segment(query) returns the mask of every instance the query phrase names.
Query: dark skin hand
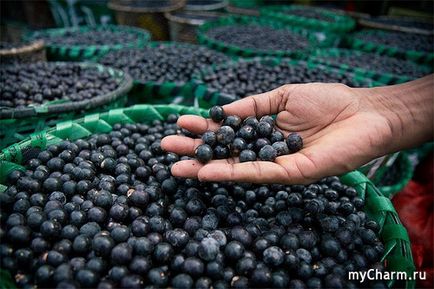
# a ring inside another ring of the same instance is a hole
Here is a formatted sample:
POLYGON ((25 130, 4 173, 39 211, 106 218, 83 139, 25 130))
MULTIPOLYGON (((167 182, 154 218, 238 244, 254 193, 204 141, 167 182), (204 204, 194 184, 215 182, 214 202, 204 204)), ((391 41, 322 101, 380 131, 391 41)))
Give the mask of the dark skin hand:
MULTIPOLYGON (((213 160, 206 164, 193 160, 180 161, 172 166, 172 175, 180 177, 197 178, 201 181, 230 181, 260 183, 304 184, 313 182, 325 176, 339 175, 357 168, 375 158, 394 151, 432 139, 432 107, 426 106, 426 102, 432 101, 432 90, 427 89, 434 83, 431 75, 411 83, 388 87, 355 89, 341 84, 329 84, 319 83, 286 85, 266 93, 248 97, 224 106, 225 115, 237 115, 243 118, 254 115, 258 117, 270 114, 277 114, 276 125, 286 136, 291 132, 298 132, 304 139, 304 148, 296 153, 279 157, 273 162, 260 161, 239 163, 237 159, 213 160), (420 95, 420 101, 424 102, 425 106, 417 105, 416 101, 396 103, 396 98, 411 93, 420 95), (431 119, 431 124, 415 130, 419 122, 426 123, 431 119), (409 105, 413 107, 413 112, 405 111, 409 105), (404 129, 412 130, 404 137, 404 129), (422 117, 413 117, 416 112, 422 117), (384 93, 391 97, 383 97, 384 93), (406 113, 404 117, 400 115, 406 113)), ((161 141, 163 149, 182 155, 194 155, 195 148, 203 142, 199 139, 194 139, 183 136, 168 136, 161 141)), ((201 134, 208 130, 216 130, 220 125, 210 120, 198 116, 186 115, 179 118, 178 125, 196 134, 201 134)))

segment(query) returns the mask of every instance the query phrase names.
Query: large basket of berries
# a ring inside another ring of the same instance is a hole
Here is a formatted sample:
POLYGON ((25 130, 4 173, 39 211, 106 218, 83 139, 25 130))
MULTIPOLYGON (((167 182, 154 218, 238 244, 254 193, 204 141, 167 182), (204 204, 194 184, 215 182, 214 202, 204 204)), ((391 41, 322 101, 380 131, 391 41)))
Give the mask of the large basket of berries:
POLYGON ((263 57, 263 58, 258 57, 246 60, 240 60, 235 63, 228 63, 212 66, 199 71, 192 77, 192 81, 197 105, 204 108, 214 105, 223 105, 244 97, 272 90, 282 85, 292 83, 323 82, 338 82, 346 84, 353 87, 369 87, 379 84, 361 74, 357 74, 343 69, 332 68, 321 64, 280 58, 263 57))
POLYGON ((372 52, 366 52, 347 49, 329 48, 331 49, 320 49, 314 52, 309 56, 309 60, 314 62, 323 64, 341 69, 345 69, 354 73, 367 76, 375 81, 385 84, 394 84, 406 82, 423 76, 429 74, 432 70, 432 68, 428 66, 418 64, 412 61, 379 54, 372 52))
POLYGON ((47 56, 49 60, 64 61, 77 61, 94 59, 103 55, 110 51, 134 47, 141 47, 147 43, 150 39, 150 34, 146 30, 138 28, 119 25, 99 25, 95 26, 83 26, 68 28, 55 28, 37 31, 26 35, 25 40, 31 40, 40 39, 44 41, 47 51, 47 56))
POLYGON ((354 19, 347 15, 340 13, 336 13, 330 10, 313 7, 298 5, 277 5, 273 6, 265 7, 261 9, 260 14, 292 25, 319 31, 328 31, 334 33, 345 33, 354 29, 356 23, 354 19))
POLYGON ((326 41, 320 41, 315 34, 299 28, 286 25, 286 24, 266 18, 242 16, 232 16, 228 17, 223 17, 216 20, 207 22, 198 28, 198 42, 216 50, 232 55, 244 57, 263 56, 288 57, 302 57, 310 49, 318 47, 326 47, 331 44, 326 41))
POLYGON ((385 55, 408 59, 423 64, 432 65, 434 58, 434 53, 432 52, 432 48, 434 39, 434 35, 422 35, 400 32, 387 32, 379 30, 372 30, 366 29, 354 33, 348 36, 347 42, 352 48, 369 52, 374 52, 385 55))
POLYGON ((189 104, 193 104, 193 97, 192 88, 190 83, 191 77, 195 71, 205 68, 214 64, 220 64, 231 60, 231 58, 221 53, 202 46, 182 43, 160 42, 150 42, 149 44, 139 49, 126 49, 110 52, 98 60, 99 63, 122 70, 132 76, 134 80, 134 86, 129 95, 129 105, 138 104, 142 103, 157 104, 181 103, 185 105, 189 104))
MULTIPOLYGON (((163 136, 183 133, 176 125, 177 115, 188 114, 208 115, 205 111, 181 106, 136 105, 132 107, 87 116, 78 120, 61 123, 2 151, 0 155, 1 207, 2 211, 0 255, 3 276, 9 274, 19 287, 35 286, 42 287, 144 287, 149 286, 183 288, 193 287, 278 288, 318 286, 343 288, 401 286, 413 288, 414 280, 403 284, 394 281, 349 281, 348 271, 402 271, 412 277, 414 267, 407 233, 389 199, 383 196, 369 180, 357 171, 339 177, 329 177, 310 185, 261 185, 241 183, 202 183, 196 180, 175 178, 169 173, 173 162, 189 157, 164 152, 159 144, 163 136)), ((1 286, 9 286, 2 278, 1 286)))
POLYGON ((5 146, 19 141, 33 132, 41 130, 59 121, 77 118, 85 113, 103 111, 112 108, 124 106, 127 98, 127 92, 132 88, 132 80, 130 76, 119 70, 97 64, 87 63, 38 62, 33 64, 23 64, 0 67, 0 92, 1 96, 0 103, 0 147, 4 148, 5 146))

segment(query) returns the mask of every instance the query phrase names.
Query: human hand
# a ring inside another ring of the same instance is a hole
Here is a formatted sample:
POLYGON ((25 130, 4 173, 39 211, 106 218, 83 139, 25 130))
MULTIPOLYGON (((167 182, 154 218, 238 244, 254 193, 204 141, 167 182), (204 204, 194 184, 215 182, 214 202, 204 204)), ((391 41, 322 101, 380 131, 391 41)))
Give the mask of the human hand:
MULTIPOLYGON (((259 118, 264 115, 277 114, 276 127, 286 136, 291 132, 297 132, 303 137, 304 145, 303 149, 293 154, 277 157, 274 162, 259 161, 239 163, 236 157, 222 160, 213 160, 204 165, 196 160, 186 160, 175 163, 172 167, 172 175, 180 177, 197 178, 201 181, 229 181, 263 183, 303 184, 313 182, 325 176, 337 175, 350 171, 387 152, 387 146, 392 137, 387 118, 375 110, 370 102, 352 88, 341 84, 310 83, 285 85, 269 92, 245 98, 227 105, 223 106, 226 115, 238 115, 243 119, 252 115, 259 118)), ((182 155, 194 155, 195 148, 202 143, 201 139, 194 139, 183 136, 167 136, 161 142, 163 149, 182 155)), ((178 126, 196 134, 201 134, 208 130, 216 131, 220 125, 210 120, 198 116, 187 115, 179 117, 178 126)))

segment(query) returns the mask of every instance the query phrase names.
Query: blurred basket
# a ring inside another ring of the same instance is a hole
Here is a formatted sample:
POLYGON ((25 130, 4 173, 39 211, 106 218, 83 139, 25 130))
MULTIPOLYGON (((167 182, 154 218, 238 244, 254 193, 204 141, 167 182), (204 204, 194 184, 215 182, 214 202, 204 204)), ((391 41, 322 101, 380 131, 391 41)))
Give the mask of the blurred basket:
POLYGON ((228 5, 228 0, 187 0, 185 7, 183 9, 186 11, 198 11, 196 12, 203 11, 215 11, 223 12, 224 8, 228 5))
POLYGON ((404 17, 392 16, 380 16, 378 17, 368 17, 362 18, 358 20, 359 25, 363 27, 383 30, 403 32, 416 34, 427 35, 434 35, 434 27, 432 22, 423 21, 419 19, 415 18, 404 17), (424 26, 431 26, 431 29, 427 29, 416 27, 411 27, 411 22, 419 23, 424 26), (408 26, 402 25, 406 23, 410 24, 408 26), (404 22, 399 26, 399 21, 404 22))
POLYGON ((306 54, 308 49, 313 49, 319 47, 326 47, 331 45, 330 40, 319 39, 315 34, 303 29, 291 27, 281 22, 259 17, 238 16, 221 17, 217 20, 207 22, 198 28, 198 42, 211 48, 225 53, 231 55, 245 57, 266 56, 302 58, 306 54), (286 50, 271 50, 249 49, 225 43, 206 36, 207 31, 217 27, 226 26, 248 25, 249 24, 259 25, 262 26, 271 27, 275 29, 283 29, 291 31, 306 38, 309 43, 310 48, 303 50, 291 50, 290 48, 286 50))
POLYGON ((339 13, 335 13, 329 10, 316 7, 297 5, 277 5, 275 6, 271 6, 265 7, 260 10, 260 14, 264 16, 279 20, 291 25, 307 28, 316 31, 324 31, 336 33, 345 33, 354 29, 356 22, 350 16, 339 13), (290 13, 297 10, 313 11, 318 14, 334 20, 332 21, 328 21, 292 14, 290 13))
MULTIPOLYGON (((310 61, 341 69, 343 69, 362 75, 364 75, 368 78, 372 79, 377 82, 382 84, 387 85, 403 83, 414 79, 410 76, 393 74, 389 73, 370 70, 352 65, 327 60, 327 58, 331 58, 338 57, 345 55, 360 55, 361 51, 343 49, 333 48, 327 49, 319 49, 310 54, 309 61, 310 61)), ((418 65, 418 69, 422 72, 429 74, 431 71, 429 67, 427 66, 418 65)))
POLYGON ((31 63, 41 61, 46 61, 46 53, 44 43, 43 41, 34 41, 34 42, 27 44, 23 46, 18 46, 11 49, 4 49, 0 50, 0 64, 5 65, 19 63, 31 63))
POLYGON ((357 34, 362 33, 368 34, 375 33, 379 35, 386 34, 387 32, 371 30, 363 30, 354 34, 346 36, 346 44, 350 46, 353 49, 365 51, 370 52, 375 52, 384 55, 410 60, 421 64, 432 65, 434 60, 434 52, 428 52, 412 50, 406 50, 396 47, 388 45, 379 44, 363 40, 357 37, 357 34))
POLYGON ((141 47, 149 41, 150 37, 149 33, 145 30, 137 28, 117 25, 102 25, 98 26, 82 26, 70 28, 58 28, 36 31, 25 36, 25 40, 34 40, 42 37, 61 36, 68 32, 77 32, 77 33, 97 30, 112 31, 115 33, 128 33, 137 35, 137 41, 130 43, 99 45, 58 45, 49 43, 49 41, 45 41, 48 57, 49 60, 64 61, 73 61, 92 60, 101 56, 112 50, 117 50, 125 48, 137 47, 141 47))
MULTIPOLYGON (((194 105, 193 85, 190 81, 174 82, 165 81, 161 82, 153 81, 146 81, 138 79, 133 79, 133 86, 131 90, 128 94, 128 105, 143 104, 143 103, 152 104, 173 104, 194 105)), ((161 46, 179 46, 186 47, 192 50, 197 49, 198 45, 185 43, 151 41, 147 46, 155 48, 161 46)), ((101 63, 101 62, 102 57, 96 61, 101 63)), ((228 56, 228 62, 230 59, 228 56)))
MULTIPOLYGON (((114 124, 119 123, 150 123, 154 120, 163 120, 170 114, 193 114, 207 116, 207 112, 189 107, 159 105, 155 106, 147 105, 137 105, 132 107, 120 109, 115 109, 105 113, 89 115, 78 120, 59 123, 53 128, 36 133, 29 139, 3 150, 0 156, 0 183, 5 184, 5 178, 11 170, 22 168, 21 164, 39 153, 49 145, 58 143, 65 139, 74 140, 87 137, 96 133, 106 133, 111 131, 114 124)), ((385 254, 383 258, 387 270, 406 272, 409 276, 413 276, 414 267, 409 238, 406 230, 402 225, 396 212, 390 200, 382 195, 380 191, 362 174, 358 172, 352 172, 340 177, 344 184, 355 188, 359 196, 365 200, 364 210, 368 217, 376 221, 380 227, 379 236, 385 247, 385 254)), ((405 287, 409 289, 414 287, 414 281, 406 281, 405 287)), ((0 283, 0 287, 5 287, 9 285, 2 280, 0 283)), ((389 280, 389 288, 394 284, 395 280, 389 280)), ((7 187, 2 185, 0 191, 4 191, 7 187)))
POLYGON ((165 17, 169 20, 170 34, 170 40, 175 41, 193 43, 197 43, 197 28, 201 25, 210 20, 214 20, 224 15, 223 13, 214 12, 192 11, 175 11, 173 12, 166 12, 165 17))
MULTIPOLYGON (((77 118, 85 113, 98 112, 126 105, 127 95, 132 86, 132 80, 130 76, 119 70, 114 69, 97 64, 87 63, 81 63, 80 66, 85 67, 94 67, 101 71, 107 72, 118 80, 119 85, 117 89, 107 94, 98 96, 93 98, 79 101, 73 101, 60 102, 56 101, 50 102, 37 106, 31 106, 16 109, 12 108, 0 109, 0 149, 6 146, 19 141, 23 139, 32 133, 53 125, 60 121, 77 118)), ((68 65, 68 63, 56 63, 56 65, 68 65)))
MULTIPOLYGON (((218 66, 211 66, 210 68, 199 71, 193 75, 192 79, 195 101, 196 105, 202 108, 209 108, 214 105, 222 105, 230 103, 239 99, 237 96, 222 92, 207 86, 202 79, 202 75, 207 74, 219 67, 237 66, 237 63, 233 62, 225 63, 218 66)), ((286 62, 291 65, 305 66, 307 69, 320 68, 327 72, 331 72, 339 74, 350 74, 355 85, 369 87, 379 85, 379 83, 373 81, 362 74, 354 73, 344 69, 338 69, 315 63, 298 60, 293 60, 282 58, 263 57, 265 58, 259 58, 240 60, 237 62, 246 62, 260 60, 263 64, 270 65, 277 65, 283 62, 286 62)))
POLYGON ((108 3, 108 7, 113 10, 118 24, 140 27, 150 31, 153 40, 169 40, 169 29, 167 20, 164 15, 165 12, 170 12, 182 8, 185 4, 185 0, 173 0, 151 1, 125 0, 113 0, 108 3))

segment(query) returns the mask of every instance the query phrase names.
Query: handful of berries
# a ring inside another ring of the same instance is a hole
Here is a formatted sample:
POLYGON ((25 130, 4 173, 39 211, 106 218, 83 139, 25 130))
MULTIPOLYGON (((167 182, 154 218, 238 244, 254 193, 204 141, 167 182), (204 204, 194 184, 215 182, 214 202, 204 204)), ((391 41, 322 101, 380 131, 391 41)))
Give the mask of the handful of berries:
POLYGON ((202 163, 206 163, 212 159, 222 159, 230 157, 239 157, 240 162, 256 161, 258 159, 262 161, 274 161, 276 157, 296 152, 302 149, 303 145, 303 140, 299 134, 291 132, 285 140, 283 133, 276 129, 274 120, 269 114, 258 119, 252 115, 243 120, 239 117, 234 115, 226 116, 221 106, 215 106, 210 109, 209 113, 212 120, 223 125, 216 131, 206 131, 202 136, 203 144, 197 147, 195 154, 196 158, 202 163))

